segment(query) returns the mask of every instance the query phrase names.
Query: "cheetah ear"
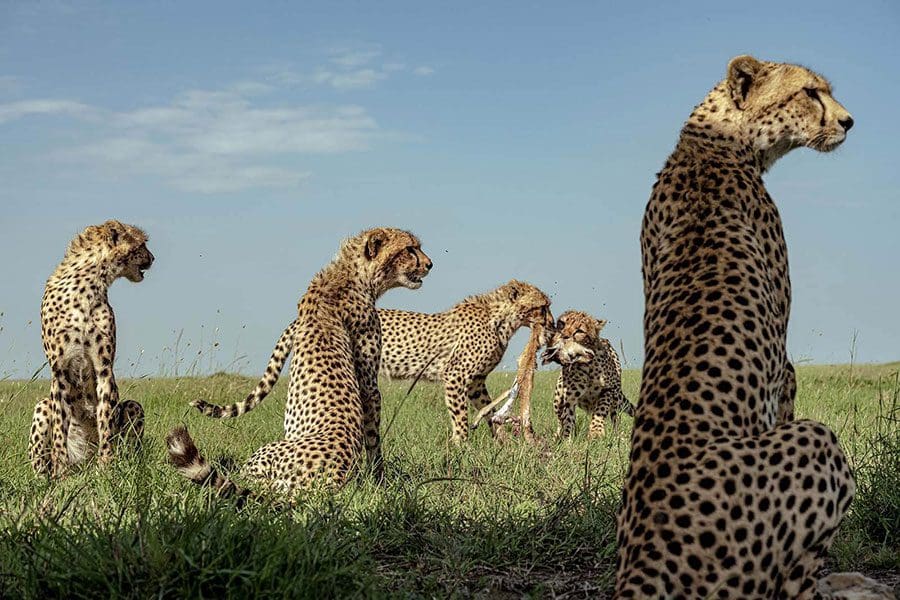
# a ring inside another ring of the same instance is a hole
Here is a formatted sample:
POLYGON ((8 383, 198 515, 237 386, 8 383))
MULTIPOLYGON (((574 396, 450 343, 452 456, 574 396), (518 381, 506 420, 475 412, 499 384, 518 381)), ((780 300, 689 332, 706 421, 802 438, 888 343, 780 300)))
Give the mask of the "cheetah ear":
POLYGON ((514 302, 521 296, 522 292, 522 285, 520 281, 516 279, 511 279, 505 286, 507 290, 508 297, 510 301, 514 302))
POLYGON ((750 55, 742 55, 734 58, 729 62, 727 70, 727 80, 733 97, 740 108, 740 103, 747 99, 750 89, 757 79, 762 67, 762 63, 750 55))
POLYGON ((367 238, 364 251, 365 257, 369 260, 373 260, 378 254, 386 240, 386 236, 383 230, 374 230, 367 238))
POLYGON ((598 333, 603 330, 607 323, 607 320, 603 319, 596 319, 597 329, 598 333))
POLYGON ((118 246, 121 240, 122 234, 124 229, 119 221, 115 220, 109 220, 104 223, 100 227, 105 230, 107 239, 112 247, 118 246))

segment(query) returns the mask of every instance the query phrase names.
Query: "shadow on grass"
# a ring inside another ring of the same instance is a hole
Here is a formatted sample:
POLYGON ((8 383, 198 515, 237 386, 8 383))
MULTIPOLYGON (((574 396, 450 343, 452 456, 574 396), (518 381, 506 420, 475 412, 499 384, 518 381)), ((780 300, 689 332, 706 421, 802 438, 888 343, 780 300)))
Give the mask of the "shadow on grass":
POLYGON ((614 500, 579 491, 560 498, 540 512, 522 517, 500 509, 494 514, 454 515, 430 506, 408 489, 387 495, 374 510, 355 510, 334 499, 299 507, 289 514, 275 514, 259 504, 237 512, 231 504, 204 496, 187 502, 172 496, 156 498, 147 493, 129 494, 127 500, 104 508, 78 498, 76 491, 40 506, 23 506, 18 518, 6 512, 0 526, 0 596, 33 598, 66 597, 288 597, 293 598, 419 596, 521 595, 527 593, 574 591, 592 597, 609 587, 614 546, 614 500))

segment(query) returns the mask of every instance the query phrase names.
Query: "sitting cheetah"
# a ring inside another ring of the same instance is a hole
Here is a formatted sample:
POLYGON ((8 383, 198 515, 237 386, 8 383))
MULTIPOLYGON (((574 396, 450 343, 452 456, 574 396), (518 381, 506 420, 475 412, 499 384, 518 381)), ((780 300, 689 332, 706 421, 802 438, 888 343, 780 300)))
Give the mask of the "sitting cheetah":
POLYGON ((490 292, 467 298, 446 312, 426 314, 390 309, 379 309, 383 330, 381 373, 390 378, 418 378, 444 382, 445 400, 452 422, 452 441, 459 442, 466 440, 468 433, 468 398, 478 410, 491 402, 485 383, 486 378, 502 358, 510 339, 519 328, 537 323, 552 329, 554 320, 550 310, 550 300, 543 292, 528 283, 513 280, 490 292))
POLYGON ((546 349, 542 356, 544 365, 552 361, 561 365, 554 398, 554 408, 559 421, 556 437, 563 438, 574 436, 575 406, 579 406, 591 415, 589 438, 603 436, 607 416, 615 423, 619 410, 633 416, 634 408, 625 396, 621 387, 621 367, 618 355, 608 340, 598 335, 607 322, 578 311, 567 311, 560 316, 546 349))
POLYGON ((828 81, 805 68, 741 56, 729 61, 726 78, 696 107, 681 132, 676 148, 659 174, 644 215, 641 236, 645 300, 645 358, 642 385, 632 434, 630 463, 618 517, 616 598, 813 598, 816 575, 855 493, 855 483, 834 433, 823 424, 804 420, 775 425, 793 389, 793 375, 786 358, 786 335, 791 293, 784 235, 777 208, 764 187, 762 174, 791 149, 804 146, 828 153, 843 142, 854 120, 833 97, 828 81))
POLYGON ((113 370, 116 348, 116 333, 114 313, 108 299, 108 287, 121 276, 133 282, 141 282, 154 259, 146 245, 147 235, 136 227, 111 220, 100 225, 88 227, 71 241, 62 261, 47 281, 41 307, 42 341, 51 372, 50 397, 37 402, 32 422, 29 453, 32 466, 37 473, 57 478, 64 475, 68 466, 80 463, 96 452, 99 462, 104 465, 112 459, 114 438, 121 433, 137 446, 142 438, 144 413, 140 404, 130 400, 120 402, 113 370))
MULTIPOLYGON (((335 483, 343 482, 358 460, 364 446, 377 478, 381 469, 380 416, 381 397, 376 383, 381 347, 381 325, 374 304, 382 294, 395 287, 418 289, 433 263, 421 250, 419 240, 409 232, 377 227, 344 241, 336 258, 314 277, 298 305, 298 317, 279 341, 273 361, 293 349, 297 353, 291 364, 288 396, 285 412, 285 438, 262 447, 253 454, 241 470, 242 476, 270 484, 277 491, 289 493, 320 475, 335 483)), ((167 438, 170 460, 182 474, 199 484, 210 484, 226 495, 244 492, 212 468, 199 453, 185 428, 175 428, 167 438)), ((259 385, 269 390, 280 369, 272 371, 272 361, 259 385)))

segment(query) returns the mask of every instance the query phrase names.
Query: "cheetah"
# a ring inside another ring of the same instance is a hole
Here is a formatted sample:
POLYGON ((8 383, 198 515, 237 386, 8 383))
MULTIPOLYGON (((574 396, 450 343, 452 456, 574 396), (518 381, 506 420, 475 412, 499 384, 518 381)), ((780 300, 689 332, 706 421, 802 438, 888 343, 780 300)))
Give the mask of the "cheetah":
POLYGON ((100 225, 87 227, 70 242, 62 261, 47 281, 41 307, 42 343, 51 372, 50 395, 35 405, 30 435, 29 457, 36 474, 63 477, 69 467, 81 463, 96 453, 99 463, 106 464, 112 459, 114 439, 120 436, 135 446, 139 446, 143 431, 144 412, 140 403, 130 400, 121 401, 113 371, 116 349, 116 330, 114 314, 108 299, 108 287, 121 276, 133 282, 141 282, 155 259, 147 247, 148 236, 137 227, 110 220, 100 225))
POLYGON ((468 399, 478 410, 491 402, 485 383, 487 376, 501 360, 511 337, 521 327, 539 324, 552 329, 554 321, 550 308, 551 300, 537 287, 521 281, 512 280, 490 292, 467 298, 445 312, 429 314, 390 309, 379 309, 383 328, 381 374, 389 378, 418 378, 442 382, 445 389, 445 401, 451 417, 453 443, 466 441, 468 434, 468 399))
MULTIPOLYGON (((377 379, 381 348, 381 324, 374 304, 382 294, 395 287, 418 289, 433 263, 422 251, 419 240, 411 233, 397 229, 375 228, 345 240, 335 258, 314 277, 298 305, 298 317, 280 338, 273 360, 278 363, 278 356, 292 350, 297 354, 291 364, 287 403, 285 408, 284 439, 268 444, 257 450, 241 468, 241 476, 269 485, 272 490, 288 495, 319 477, 331 483, 342 483, 357 463, 364 447, 375 477, 381 479, 380 407, 381 399, 377 379)), ((182 474, 196 483, 212 485, 224 496, 244 494, 244 490, 212 468, 199 453, 185 427, 173 429, 167 439, 170 461, 182 474)), ((271 389, 280 367, 273 371, 272 360, 257 389, 271 389)))
POLYGON ((630 462, 617 521, 616 598, 809 598, 815 595, 816 575, 855 493, 855 482, 835 434, 825 425, 809 420, 790 421, 795 383, 786 355, 786 336, 791 294, 785 239, 778 210, 764 187, 763 175, 784 153, 803 146, 827 153, 842 144, 854 121, 846 109, 833 98, 829 82, 804 67, 739 56, 729 62, 726 76, 695 109, 684 126, 675 149, 658 176, 644 214, 641 239, 645 308, 645 357, 642 384, 632 433, 630 462))
POLYGON ((590 414, 589 438, 603 436, 605 429, 605 420, 607 416, 615 423, 619 411, 634 416, 634 408, 621 389, 621 367, 618 355, 608 339, 602 338, 598 335, 606 324, 605 320, 595 318, 584 312, 570 310, 560 315, 542 358, 543 363, 556 362, 561 365, 554 396, 554 409, 560 424, 555 435, 561 439, 573 436, 574 432, 576 404, 590 414))

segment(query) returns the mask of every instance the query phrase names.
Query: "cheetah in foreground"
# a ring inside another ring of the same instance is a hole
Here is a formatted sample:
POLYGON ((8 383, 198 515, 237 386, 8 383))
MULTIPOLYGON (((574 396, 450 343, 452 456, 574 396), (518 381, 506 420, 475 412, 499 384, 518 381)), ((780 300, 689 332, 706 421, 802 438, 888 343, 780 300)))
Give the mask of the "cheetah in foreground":
POLYGON ((567 311, 559 317, 552 335, 542 356, 544 365, 552 361, 561 365, 554 396, 554 409, 559 421, 557 437, 561 439, 573 436, 575 427, 575 407, 578 406, 590 414, 589 438, 603 436, 605 429, 605 418, 609 417, 615 423, 619 411, 634 416, 634 408, 623 393, 621 385, 621 365, 617 354, 609 340, 598 336, 607 322, 579 311, 567 311))
POLYGON ((457 443, 466 440, 468 435, 468 401, 478 410, 492 402, 484 382, 502 358, 511 337, 521 327, 539 324, 551 330, 554 322, 550 309, 550 299, 535 286, 514 279, 492 291, 467 298, 445 312, 429 314, 390 309, 379 309, 383 330, 381 373, 390 378, 422 379, 442 382, 445 389, 445 400, 452 422, 452 440, 457 443))
POLYGON ((119 402, 119 393, 113 371, 116 349, 116 328, 114 314, 108 299, 108 288, 117 278, 124 277, 133 282, 141 282, 155 259, 146 246, 147 235, 136 227, 111 220, 100 225, 87 227, 71 241, 62 261, 47 281, 41 307, 42 341, 51 372, 50 396, 39 401, 35 408, 31 427, 29 454, 32 467, 38 473, 57 478, 64 476, 68 467, 80 463, 96 453, 99 462, 104 465, 112 459, 114 438, 121 434, 137 447, 142 437, 144 412, 140 404, 130 400, 119 402))
MULTIPOLYGON (((433 263, 421 250, 419 240, 409 232, 377 227, 344 241, 336 258, 314 277, 298 305, 298 317, 281 338, 269 366, 256 390, 268 391, 274 383, 286 355, 293 349, 296 355, 290 366, 290 380, 285 415, 285 438, 257 449, 241 469, 241 476, 269 485, 273 491, 288 494, 317 477, 336 483, 342 483, 357 463, 364 447, 377 478, 381 472, 380 416, 381 396, 376 382, 381 348, 381 325, 374 304, 382 294, 395 287, 418 289, 433 263)), ((170 460, 181 473, 196 483, 213 485, 221 495, 248 494, 211 467, 200 454, 185 427, 173 429, 167 438, 170 460)), ((234 409, 235 415, 246 411, 234 409)))
POLYGON ((842 144, 854 120, 833 97, 828 81, 805 68, 740 56, 729 62, 726 76, 693 111, 671 156, 659 174, 644 215, 641 236, 645 301, 645 359, 640 397, 632 434, 630 463, 617 524, 616 598, 808 598, 816 595, 816 575, 854 495, 856 486, 835 434, 825 425, 807 420, 777 424, 782 405, 792 404, 793 372, 786 359, 786 336, 791 294, 785 241, 778 210, 764 187, 762 174, 789 150, 804 146, 827 153, 842 144))

